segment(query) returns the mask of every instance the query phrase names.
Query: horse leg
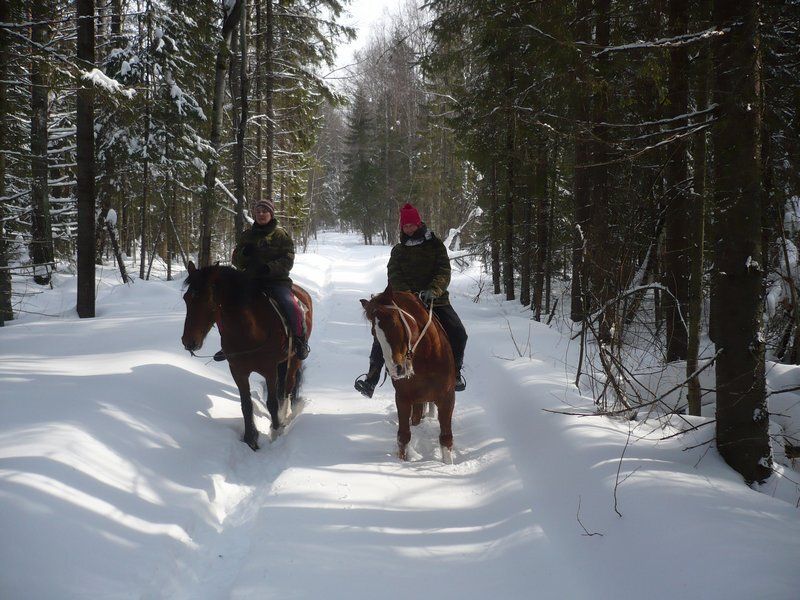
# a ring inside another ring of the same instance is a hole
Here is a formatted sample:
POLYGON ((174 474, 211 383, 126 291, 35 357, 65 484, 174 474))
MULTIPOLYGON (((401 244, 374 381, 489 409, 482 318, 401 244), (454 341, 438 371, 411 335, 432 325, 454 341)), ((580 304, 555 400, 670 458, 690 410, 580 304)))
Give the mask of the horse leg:
POLYGON ((398 447, 398 459, 406 461, 406 448, 411 438, 411 433, 409 423, 411 415, 411 403, 407 401, 402 401, 396 398, 396 405, 398 413, 398 417, 399 425, 397 437, 398 447))
POLYGON ((259 449, 258 441, 259 433, 255 425, 253 415, 253 404, 250 391, 249 377, 249 373, 239 372, 230 371, 239 390, 241 406, 244 422, 244 432, 243 441, 254 451, 259 449))
POLYGON ((277 368, 270 370, 265 378, 267 386, 267 400, 266 404, 271 420, 271 428, 274 434, 282 425, 279 414, 279 405, 278 390, 279 386, 277 381, 278 377, 277 368))
POLYGON ((427 417, 433 419, 436 415, 436 403, 434 402, 428 402, 427 405, 427 417))
POLYGON ((419 425, 421 421, 424 416, 425 403, 415 403, 412 408, 411 417, 411 425, 415 426, 419 425))
POLYGON ((447 464, 452 464, 452 447, 453 443, 452 426, 452 417, 454 409, 455 397, 455 392, 450 392, 447 398, 441 401, 437 404, 440 429, 440 434, 439 439, 442 452, 442 460, 447 464))
POLYGON ((278 364, 277 373, 277 387, 278 407, 279 419, 282 424, 285 425, 288 419, 288 392, 289 388, 287 378, 287 360, 278 364))
POLYGON ((290 358, 288 362, 288 367, 286 377, 286 387, 287 397, 293 402, 297 400, 298 375, 301 364, 301 362, 294 358, 290 358))

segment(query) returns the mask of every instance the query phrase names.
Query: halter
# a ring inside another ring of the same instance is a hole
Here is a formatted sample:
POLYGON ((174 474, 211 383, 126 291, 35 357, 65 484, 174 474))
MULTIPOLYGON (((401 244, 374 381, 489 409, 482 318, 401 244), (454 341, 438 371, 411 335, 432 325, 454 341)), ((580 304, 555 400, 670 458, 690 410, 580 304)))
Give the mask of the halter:
POLYGON ((407 347, 406 358, 409 360, 413 360, 413 355, 417 347, 423 338, 429 327, 432 321, 433 309, 433 301, 431 303, 427 322, 420 333, 416 341, 413 345, 411 343, 412 333, 408 322, 406 316, 416 321, 415 317, 400 307, 393 301, 391 305, 383 305, 386 308, 397 310, 407 333, 407 347))

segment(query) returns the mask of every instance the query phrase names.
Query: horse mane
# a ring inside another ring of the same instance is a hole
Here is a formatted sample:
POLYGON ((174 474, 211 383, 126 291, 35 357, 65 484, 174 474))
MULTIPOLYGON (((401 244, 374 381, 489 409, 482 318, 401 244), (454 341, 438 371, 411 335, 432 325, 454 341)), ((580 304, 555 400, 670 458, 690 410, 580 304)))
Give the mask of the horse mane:
POLYGON ((197 269, 188 275, 183 285, 188 291, 199 292, 205 291, 209 286, 213 286, 224 294, 225 303, 234 307, 244 306, 252 303, 257 295, 257 290, 251 279, 242 272, 230 266, 214 265, 197 269))

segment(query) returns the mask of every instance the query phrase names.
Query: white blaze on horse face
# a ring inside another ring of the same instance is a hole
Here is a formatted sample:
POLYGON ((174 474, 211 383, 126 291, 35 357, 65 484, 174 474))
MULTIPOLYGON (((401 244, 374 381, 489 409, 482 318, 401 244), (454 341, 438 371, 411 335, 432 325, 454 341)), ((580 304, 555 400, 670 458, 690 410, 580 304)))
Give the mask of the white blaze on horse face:
POLYGON ((375 336, 381 347, 387 369, 392 379, 401 379, 413 376, 413 367, 410 360, 404 360, 402 365, 398 365, 394 360, 394 354, 387 337, 380 324, 380 319, 376 318, 374 328, 375 332, 375 336), (400 366, 402 374, 398 374, 398 366, 400 366))

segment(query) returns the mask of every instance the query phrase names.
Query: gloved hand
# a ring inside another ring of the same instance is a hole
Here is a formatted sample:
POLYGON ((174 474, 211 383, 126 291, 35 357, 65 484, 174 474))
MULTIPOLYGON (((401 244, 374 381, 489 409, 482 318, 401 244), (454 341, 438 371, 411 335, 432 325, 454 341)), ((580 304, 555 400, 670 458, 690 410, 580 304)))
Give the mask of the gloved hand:
POLYGON ((422 302, 427 305, 431 304, 432 302, 437 296, 436 292, 432 289, 428 288, 419 292, 419 297, 422 302))

